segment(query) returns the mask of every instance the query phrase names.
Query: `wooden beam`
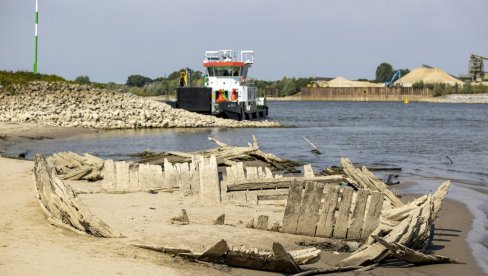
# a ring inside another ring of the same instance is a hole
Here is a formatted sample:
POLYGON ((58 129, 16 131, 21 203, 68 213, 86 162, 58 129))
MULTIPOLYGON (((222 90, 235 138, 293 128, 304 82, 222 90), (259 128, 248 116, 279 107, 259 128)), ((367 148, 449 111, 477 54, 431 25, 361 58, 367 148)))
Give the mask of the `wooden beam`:
POLYGON ((292 182, 296 182, 304 188, 307 181, 313 182, 317 182, 327 184, 340 184, 344 180, 342 176, 338 175, 332 176, 319 176, 311 178, 299 177, 289 177, 269 179, 259 179, 247 181, 244 183, 235 184, 231 184, 227 186, 227 192, 239 191, 256 190, 268 189, 285 188, 289 188, 292 182))

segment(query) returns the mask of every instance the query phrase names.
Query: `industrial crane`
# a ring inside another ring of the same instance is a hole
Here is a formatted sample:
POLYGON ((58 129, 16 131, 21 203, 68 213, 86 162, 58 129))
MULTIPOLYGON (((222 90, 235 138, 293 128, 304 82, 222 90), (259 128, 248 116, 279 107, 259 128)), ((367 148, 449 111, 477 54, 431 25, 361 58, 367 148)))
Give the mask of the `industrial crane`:
POLYGON ((402 71, 398 70, 396 71, 395 71, 390 81, 385 82, 385 86, 388 87, 392 87, 394 86, 394 82, 399 79, 401 78, 401 72, 402 71))
POLYGON ((484 79, 485 74, 483 60, 488 60, 488 58, 486 57, 474 54, 471 54, 469 65, 469 69, 468 71, 472 81, 477 82, 482 82, 484 79))

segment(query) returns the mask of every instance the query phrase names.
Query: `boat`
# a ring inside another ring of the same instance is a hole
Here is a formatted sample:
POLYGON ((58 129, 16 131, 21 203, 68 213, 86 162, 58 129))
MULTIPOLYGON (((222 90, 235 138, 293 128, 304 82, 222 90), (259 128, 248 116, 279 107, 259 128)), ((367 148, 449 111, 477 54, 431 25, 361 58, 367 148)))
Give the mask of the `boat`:
POLYGON ((205 51, 205 58, 203 62, 205 69, 204 83, 203 87, 192 87, 187 85, 192 72, 182 73, 180 81, 180 86, 177 90, 176 107, 190 111, 195 112, 214 115, 220 117, 238 120, 251 120, 263 118, 268 116, 268 106, 264 97, 259 97, 258 89, 255 80, 247 77, 249 70, 254 63, 254 51, 250 50, 237 51, 229 50, 219 50, 215 51, 205 51))

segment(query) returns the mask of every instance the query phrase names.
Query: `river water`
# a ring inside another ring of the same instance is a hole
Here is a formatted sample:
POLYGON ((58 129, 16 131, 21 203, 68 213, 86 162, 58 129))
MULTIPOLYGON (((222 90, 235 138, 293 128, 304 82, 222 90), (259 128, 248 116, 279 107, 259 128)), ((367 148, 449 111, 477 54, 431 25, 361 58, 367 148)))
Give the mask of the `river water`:
MULTIPOLYGON (((193 151, 207 149, 216 146, 206 138, 210 136, 231 144, 244 145, 252 141, 252 135, 255 134, 262 150, 292 159, 312 164, 317 171, 332 165, 337 165, 341 157, 348 157, 355 163, 379 166, 402 167, 399 180, 413 184, 400 186, 402 191, 410 193, 426 193, 434 189, 445 179, 451 179, 454 184, 450 191, 449 196, 467 203, 468 207, 475 216, 474 227, 468 238, 474 250, 486 257, 487 251, 480 242, 486 239, 488 204, 488 105, 476 104, 444 104, 383 102, 270 102, 270 119, 292 127, 268 129, 166 129, 118 130, 61 139, 30 141, 13 145, 7 149, 7 154, 16 155, 27 150, 27 158, 38 152, 49 154, 55 152, 68 150, 80 153, 89 152, 104 158, 121 159, 128 159, 130 154, 148 149, 152 151, 193 151), (303 135, 317 145, 323 154, 318 156, 310 152, 310 147, 303 138, 303 135)), ((488 264, 484 263, 484 269, 488 269, 488 264)))

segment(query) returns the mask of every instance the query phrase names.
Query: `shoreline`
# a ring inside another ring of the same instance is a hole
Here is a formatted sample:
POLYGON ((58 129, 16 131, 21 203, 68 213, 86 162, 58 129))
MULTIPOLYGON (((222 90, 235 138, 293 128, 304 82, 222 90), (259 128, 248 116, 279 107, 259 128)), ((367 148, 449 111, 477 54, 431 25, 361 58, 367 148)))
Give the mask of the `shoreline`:
MULTIPOLYGON (((409 101, 412 103, 418 102, 427 103, 460 104, 488 104, 488 94, 452 94, 436 97, 428 97, 413 101, 409 101)), ((268 101, 282 102, 283 101, 293 101, 316 102, 404 102, 401 100, 393 100, 389 101, 373 99, 369 100, 347 100, 343 98, 333 99, 314 99, 312 100, 302 99, 301 95, 299 96, 273 97, 267 97, 268 101)))
POLYGON ((85 134, 105 132, 109 130, 82 128, 70 127, 52 126, 35 123, 14 123, 0 122, 0 136, 2 137, 0 140, 0 154, 3 154, 8 146, 24 141, 63 138, 73 137, 85 134))
MULTIPOLYGON (((484 227, 476 217, 480 215, 475 212, 481 212, 474 207, 464 203, 469 201, 469 196, 464 195, 467 198, 456 198, 457 192, 451 192, 454 196, 448 199, 445 206, 441 212, 439 222, 436 226, 442 229, 450 229, 462 231, 453 233, 457 236, 455 245, 451 245, 446 239, 441 238, 433 244, 435 253, 459 259, 468 263, 470 271, 474 274, 483 275, 482 265, 475 257, 475 253, 480 251, 473 247, 473 243, 479 246, 484 246, 479 241, 479 233, 484 227), (465 260, 463 258, 469 255, 465 260)), ((52 126, 47 126, 34 123, 0 123, 0 135, 7 135, 6 139, 0 141, 0 151, 2 151, 8 146, 21 141, 36 139, 51 139, 72 137, 109 130, 96 130, 84 128, 72 128, 52 126)), ((408 274, 425 273, 431 275, 440 275, 449 271, 447 267, 451 267, 456 270, 460 266, 462 271, 462 265, 439 265, 438 266, 415 267, 402 270, 406 268, 395 268, 383 267, 378 270, 378 273, 386 275, 394 270, 399 269, 408 274)), ((18 164, 25 164, 29 161, 32 167, 32 161, 19 160, 11 158, 6 158, 0 157, 0 161, 5 165, 14 169, 18 169, 18 164)), ((10 174, 0 175, 4 182, 13 183, 20 177, 10 174)), ((32 181, 32 175, 23 175, 21 180, 25 182, 32 181)), ((439 234, 447 236, 451 241, 450 231, 444 231, 439 234)), ((462 189, 470 189, 457 187, 453 185, 453 190, 462 189)), ((43 220, 42 213, 40 217, 36 219, 43 220)), ((52 227, 51 231, 56 232, 52 227)), ((32 183, 29 183, 30 187, 32 187, 32 183)), ((406 182, 405 186, 409 186, 406 182)))

